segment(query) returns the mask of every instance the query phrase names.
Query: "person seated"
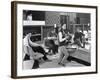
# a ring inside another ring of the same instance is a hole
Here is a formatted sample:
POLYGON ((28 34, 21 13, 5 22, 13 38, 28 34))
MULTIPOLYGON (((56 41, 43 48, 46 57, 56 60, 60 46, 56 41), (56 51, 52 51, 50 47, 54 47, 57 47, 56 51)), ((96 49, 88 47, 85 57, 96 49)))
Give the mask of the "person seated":
POLYGON ((42 47, 42 46, 36 43, 32 42, 30 38, 33 36, 31 35, 33 34, 29 33, 24 37, 23 42, 24 46, 24 50, 25 54, 24 59, 25 61, 25 58, 31 59, 29 58, 34 58, 34 63, 33 67, 34 69, 34 65, 36 69, 37 68, 39 67, 39 63, 37 59, 36 58, 35 60, 36 56, 34 57, 34 55, 37 55, 40 59, 42 57, 44 61, 48 61, 48 59, 46 55, 46 53, 42 47), (40 56, 39 57, 39 55, 40 55, 40 56))
POLYGON ((67 31, 66 24, 63 24, 59 29, 58 35, 59 45, 58 54, 59 52, 59 57, 58 64, 64 66, 66 66, 66 62, 70 62, 67 60, 70 54, 69 55, 68 49, 65 48, 68 46, 70 37, 68 35, 65 31, 67 31))
POLYGON ((54 28, 49 32, 47 34, 47 38, 50 39, 56 39, 57 37, 56 29, 54 28))
POLYGON ((27 45, 26 50, 27 51, 25 57, 24 56, 24 61, 27 60, 34 60, 34 63, 32 69, 40 68, 39 67, 39 60, 43 58, 44 55, 40 53, 36 52, 35 53, 29 45, 28 47, 27 45))
POLYGON ((88 43, 88 34, 89 34, 88 30, 84 30, 83 33, 84 33, 85 43, 88 43))
POLYGON ((85 35, 81 32, 80 31, 78 28, 74 35, 74 44, 76 44, 80 47, 83 48, 82 43, 82 37, 85 35))
POLYGON ((44 55, 43 59, 46 61, 48 61, 47 54, 49 53, 46 53, 44 49, 41 45, 34 42, 33 43, 31 39, 32 35, 31 33, 29 40, 28 38, 29 42, 29 44, 34 52, 38 52, 44 55))
POLYGON ((55 44, 55 40, 57 39, 57 35, 55 27, 54 29, 49 32, 48 31, 47 38, 46 40, 45 38, 45 46, 46 46, 49 48, 49 52, 51 52, 51 50, 53 54, 56 54, 58 51, 58 45, 55 44))
POLYGON ((48 52, 50 52, 52 54, 56 54, 58 51, 58 45, 55 44, 54 40, 50 39, 45 39, 45 47, 46 45, 49 50, 48 52))

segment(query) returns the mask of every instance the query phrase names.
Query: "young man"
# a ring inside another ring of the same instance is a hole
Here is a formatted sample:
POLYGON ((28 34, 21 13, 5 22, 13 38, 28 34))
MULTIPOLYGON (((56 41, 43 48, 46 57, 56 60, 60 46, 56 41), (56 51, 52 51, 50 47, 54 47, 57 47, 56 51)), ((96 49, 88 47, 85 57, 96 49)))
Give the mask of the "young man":
POLYGON ((79 47, 83 48, 82 44, 82 40, 84 35, 81 31, 80 33, 80 29, 78 28, 74 35, 74 44, 78 45, 79 47))
POLYGON ((31 41, 32 34, 30 33, 28 33, 23 40, 24 44, 24 48, 25 54, 29 55, 28 56, 33 58, 34 59, 34 63, 33 68, 38 68, 39 67, 39 63, 37 59, 34 58, 37 58, 33 56, 36 55, 36 53, 39 58, 41 57, 45 60, 43 61, 48 61, 48 59, 46 55, 47 54, 42 47, 43 46, 41 46, 38 44, 31 41), (30 48, 30 49, 29 50, 29 48, 30 48))

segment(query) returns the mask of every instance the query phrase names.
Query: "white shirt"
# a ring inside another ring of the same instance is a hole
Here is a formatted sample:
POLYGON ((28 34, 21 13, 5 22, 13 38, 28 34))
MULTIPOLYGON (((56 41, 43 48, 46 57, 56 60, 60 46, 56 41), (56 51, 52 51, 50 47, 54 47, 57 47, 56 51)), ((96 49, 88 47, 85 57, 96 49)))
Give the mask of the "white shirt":
POLYGON ((25 46, 29 46, 29 42, 28 41, 29 35, 26 35, 24 39, 23 38, 23 43, 25 46))
POLYGON ((58 33, 59 41, 62 42, 66 40, 66 38, 61 38, 63 37, 62 32, 60 32, 58 33))

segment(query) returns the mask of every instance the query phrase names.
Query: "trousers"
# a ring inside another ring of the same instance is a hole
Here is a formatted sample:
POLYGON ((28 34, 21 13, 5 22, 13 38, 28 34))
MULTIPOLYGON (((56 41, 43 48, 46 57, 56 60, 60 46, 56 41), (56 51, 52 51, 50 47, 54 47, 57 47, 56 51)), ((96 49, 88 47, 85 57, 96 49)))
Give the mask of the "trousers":
POLYGON ((58 64, 59 63, 65 64, 67 59, 69 56, 68 50, 67 50, 65 46, 60 46, 58 50, 59 56, 58 64))

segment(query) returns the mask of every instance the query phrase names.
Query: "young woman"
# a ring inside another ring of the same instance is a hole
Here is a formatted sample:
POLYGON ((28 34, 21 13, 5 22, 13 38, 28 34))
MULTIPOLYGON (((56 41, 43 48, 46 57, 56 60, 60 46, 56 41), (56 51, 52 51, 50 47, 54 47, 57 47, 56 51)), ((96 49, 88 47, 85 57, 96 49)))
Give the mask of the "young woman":
POLYGON ((67 51, 66 47, 68 44, 68 40, 67 39, 69 38, 65 32, 66 30, 66 24, 63 24, 60 29, 58 33, 59 46, 58 53, 60 53, 60 58, 59 56, 58 64, 63 65, 61 66, 65 66, 65 64, 67 60, 67 59, 69 56, 68 49, 67 51))

